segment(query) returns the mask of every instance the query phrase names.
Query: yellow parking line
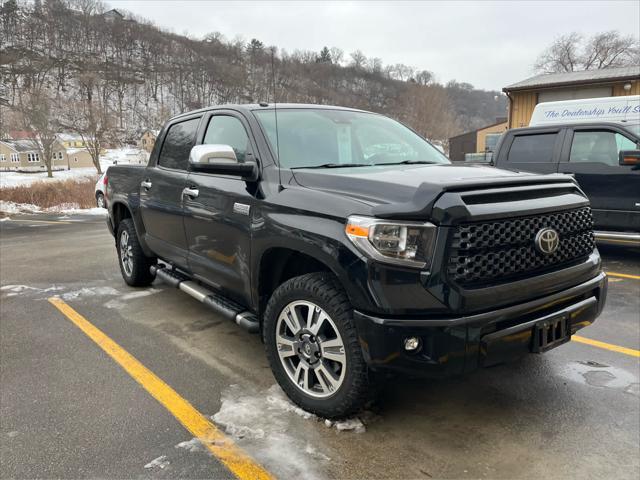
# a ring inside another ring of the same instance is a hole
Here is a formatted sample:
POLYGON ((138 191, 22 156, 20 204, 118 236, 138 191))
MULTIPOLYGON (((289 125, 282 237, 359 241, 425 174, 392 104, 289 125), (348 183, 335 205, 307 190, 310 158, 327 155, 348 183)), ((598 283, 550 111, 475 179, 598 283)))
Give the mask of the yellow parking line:
POLYGON ((53 224, 69 224, 73 222, 65 221, 49 221, 37 220, 17 219, 11 219, 8 221, 15 222, 38 223, 53 224))
POLYGON ((58 297, 53 297, 48 300, 54 306, 101 348, 148 392, 168 410, 180 423, 205 445, 212 454, 216 457, 240 480, 265 480, 273 478, 266 470, 237 446, 232 440, 227 437, 185 399, 152 372, 105 334, 58 297))
POLYGON ((574 341, 596 347, 608 350, 638 358, 640 358, 640 350, 633 349, 619 346, 584 337, 574 335, 570 338, 574 341))
POLYGON ((635 275, 622 273, 610 272, 607 271, 606 274, 609 276, 623 278, 633 279, 640 280, 640 275, 635 275))

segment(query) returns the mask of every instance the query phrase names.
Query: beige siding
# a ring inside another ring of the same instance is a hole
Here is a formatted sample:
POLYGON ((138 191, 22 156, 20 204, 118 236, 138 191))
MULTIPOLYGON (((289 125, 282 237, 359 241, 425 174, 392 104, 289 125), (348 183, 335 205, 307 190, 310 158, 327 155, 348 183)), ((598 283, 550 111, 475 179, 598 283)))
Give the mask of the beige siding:
POLYGON ((94 167, 92 159, 90 154, 85 150, 76 151, 72 150, 67 151, 65 159, 66 159, 65 165, 67 165, 71 168, 83 168, 94 167))
POLYGON ((637 95, 640 95, 640 79, 639 81, 620 83, 622 84, 617 84, 613 86, 613 96, 637 95), (628 91, 623 88, 626 83, 631 83, 631 89, 628 91))
POLYGON ((481 153, 485 151, 485 143, 487 134, 502 133, 507 130, 508 123, 506 120, 505 122, 478 130, 477 133, 476 149, 477 153, 481 153))
POLYGON ((528 126, 531 117, 536 104, 537 104, 537 92, 528 92, 515 92, 511 93, 510 117, 508 122, 509 128, 516 128, 528 126))
POLYGON ((6 144, 0 143, 0 170, 4 170, 14 168, 17 164, 11 162, 11 155, 15 153, 13 149, 9 148, 6 144))

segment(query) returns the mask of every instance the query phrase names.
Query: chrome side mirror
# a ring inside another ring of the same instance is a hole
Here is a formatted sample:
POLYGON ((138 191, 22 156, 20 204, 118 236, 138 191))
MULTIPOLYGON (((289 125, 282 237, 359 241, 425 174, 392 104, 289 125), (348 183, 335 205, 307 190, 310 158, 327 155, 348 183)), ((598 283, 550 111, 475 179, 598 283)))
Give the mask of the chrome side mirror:
POLYGON ((192 148, 189 157, 189 163, 192 170, 206 173, 239 177, 246 181, 256 181, 259 176, 259 172, 257 164, 252 162, 244 163, 239 163, 234 151, 232 147, 228 145, 214 144, 207 144, 203 145, 197 145, 192 148))
POLYGON ((238 162, 235 152, 231 146, 222 144, 205 144, 194 146, 191 150, 189 158, 189 162, 192 166, 207 165, 215 163, 233 164, 238 162))

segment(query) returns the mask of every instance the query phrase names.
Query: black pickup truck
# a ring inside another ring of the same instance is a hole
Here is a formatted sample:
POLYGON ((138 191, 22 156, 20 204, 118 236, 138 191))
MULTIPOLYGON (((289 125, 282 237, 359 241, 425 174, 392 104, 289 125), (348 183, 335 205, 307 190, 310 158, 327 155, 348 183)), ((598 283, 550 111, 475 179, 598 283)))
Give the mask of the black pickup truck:
POLYGON ((302 407, 325 417, 341 417, 357 410, 367 398, 376 377, 389 371, 440 377, 460 374, 536 352, 543 352, 570 340, 575 331, 593 323, 605 303, 607 282, 594 241, 589 201, 570 176, 521 174, 488 167, 455 166, 431 144, 400 123, 375 113, 328 106, 260 104, 209 108, 174 117, 161 130, 147 167, 111 166, 107 183, 108 225, 114 237, 122 275, 130 286, 146 286, 157 278, 188 293, 218 313, 250 331, 261 334, 275 378, 292 400, 302 407))
POLYGON ((640 246, 640 125, 626 125, 619 123, 574 123, 521 128, 510 130, 503 134, 493 156, 492 164, 498 168, 539 173, 571 173, 590 200, 594 219, 596 239, 601 242, 627 246, 640 246))

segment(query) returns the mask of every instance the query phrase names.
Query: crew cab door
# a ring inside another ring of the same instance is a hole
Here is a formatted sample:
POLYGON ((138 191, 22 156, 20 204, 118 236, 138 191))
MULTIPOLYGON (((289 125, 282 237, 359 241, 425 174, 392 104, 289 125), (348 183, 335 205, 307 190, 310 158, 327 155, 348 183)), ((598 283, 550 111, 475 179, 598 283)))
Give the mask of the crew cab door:
MULTIPOLYGON (((251 243, 251 226, 257 202, 252 190, 255 185, 233 176, 190 171, 187 180, 187 187, 192 194, 184 196, 185 226, 189 251, 188 259, 191 272, 198 278, 220 289, 229 297, 245 305, 250 305, 251 298, 250 277, 251 243)), ((202 144, 220 144, 232 146, 239 162, 255 162, 255 149, 250 138, 248 125, 241 115, 228 111, 217 111, 205 118, 206 128, 202 144)))
POLYGON ((611 127, 576 126, 569 129, 563 149, 559 172, 573 174, 580 186, 589 198, 592 207, 596 229, 619 231, 640 231, 640 169, 632 165, 619 165, 619 151, 624 150, 635 150, 639 147, 632 135, 621 128, 611 127))
POLYGON ((196 117, 172 123, 169 127, 160 147, 156 162, 147 167, 140 187, 141 214, 146 234, 145 239, 151 250, 161 258, 184 268, 187 266, 187 254, 188 248, 184 227, 182 194, 186 184, 189 153, 196 141, 200 117, 196 117))
POLYGON ((512 170, 545 174, 550 173, 556 173, 565 133, 563 128, 547 128, 543 129, 521 131, 509 132, 501 142, 495 160, 495 165, 500 168, 512 170))

